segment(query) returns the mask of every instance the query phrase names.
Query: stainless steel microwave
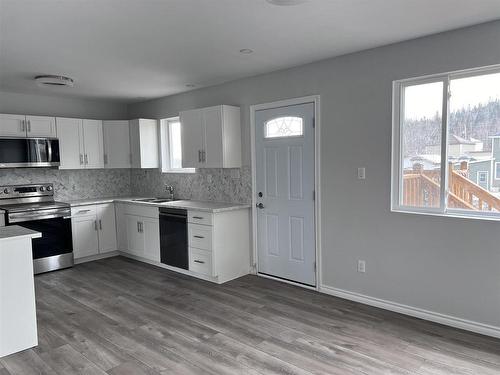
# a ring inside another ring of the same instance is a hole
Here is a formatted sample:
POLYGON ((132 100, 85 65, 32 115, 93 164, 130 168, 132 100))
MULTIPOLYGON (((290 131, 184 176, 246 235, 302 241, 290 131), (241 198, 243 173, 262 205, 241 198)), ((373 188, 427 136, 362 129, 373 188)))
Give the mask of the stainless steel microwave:
POLYGON ((60 160, 59 143, 58 139, 52 138, 0 138, 0 168, 31 167, 56 167, 60 165, 60 160))

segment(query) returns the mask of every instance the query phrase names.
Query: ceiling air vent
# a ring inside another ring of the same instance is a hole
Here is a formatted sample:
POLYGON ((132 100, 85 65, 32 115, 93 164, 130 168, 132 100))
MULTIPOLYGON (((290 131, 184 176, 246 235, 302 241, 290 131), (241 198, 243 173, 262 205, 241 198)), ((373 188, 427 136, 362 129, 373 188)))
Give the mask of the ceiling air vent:
POLYGON ((60 87, 62 86, 73 87, 74 83, 73 79, 65 76, 55 75, 39 75, 41 76, 36 76, 35 79, 38 84, 42 86, 60 87))

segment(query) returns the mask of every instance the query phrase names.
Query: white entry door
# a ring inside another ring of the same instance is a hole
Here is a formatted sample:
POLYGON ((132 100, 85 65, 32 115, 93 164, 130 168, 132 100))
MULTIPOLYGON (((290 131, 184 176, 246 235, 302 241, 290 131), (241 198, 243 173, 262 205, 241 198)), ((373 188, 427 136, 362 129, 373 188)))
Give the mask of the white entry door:
POLYGON ((314 103, 302 104, 255 111, 256 180, 258 272, 292 281, 314 286, 316 285, 315 217, 314 198, 315 174, 314 103))

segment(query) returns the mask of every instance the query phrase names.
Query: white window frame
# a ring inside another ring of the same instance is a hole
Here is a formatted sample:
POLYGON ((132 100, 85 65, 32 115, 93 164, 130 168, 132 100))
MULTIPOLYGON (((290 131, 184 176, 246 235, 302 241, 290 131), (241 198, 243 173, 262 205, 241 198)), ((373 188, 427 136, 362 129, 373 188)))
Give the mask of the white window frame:
POLYGON ((164 119, 160 120, 160 132, 161 164, 161 173, 195 173, 197 169, 193 168, 172 168, 171 163, 170 132, 169 128, 171 123, 180 122, 180 118, 177 116, 164 119))
POLYGON ((494 165, 494 173, 495 171, 494 177, 495 175, 495 180, 500 180, 500 175, 496 172, 498 172, 498 165, 500 165, 500 162, 495 162, 494 165))
POLYGON ((477 171, 477 184, 483 183, 480 181, 480 175, 483 174, 486 176, 486 181, 484 183, 486 183, 487 186, 489 183, 489 172, 487 171, 477 171))
POLYGON ((500 220, 500 213, 481 211, 475 211, 451 208, 447 207, 448 175, 448 165, 447 148, 450 89, 450 82, 452 79, 463 78, 495 73, 500 73, 500 65, 485 67, 445 73, 393 81, 392 145, 391 164, 391 212, 398 212, 439 216, 444 216, 490 220, 500 220), (419 207, 405 206, 401 204, 403 191, 402 181, 403 163, 401 129, 403 124, 402 113, 404 106, 404 97, 402 94, 405 87, 410 86, 443 81, 442 135, 441 133, 441 164, 440 207, 419 207))

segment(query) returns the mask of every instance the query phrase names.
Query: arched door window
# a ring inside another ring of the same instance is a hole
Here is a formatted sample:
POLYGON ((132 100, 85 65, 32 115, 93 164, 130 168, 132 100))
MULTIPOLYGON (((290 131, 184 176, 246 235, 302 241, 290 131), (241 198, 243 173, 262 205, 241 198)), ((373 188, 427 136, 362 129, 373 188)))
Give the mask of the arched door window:
POLYGON ((303 119, 299 117, 288 117, 281 117, 275 118, 270 120, 265 123, 265 138, 293 137, 303 135, 303 119))

